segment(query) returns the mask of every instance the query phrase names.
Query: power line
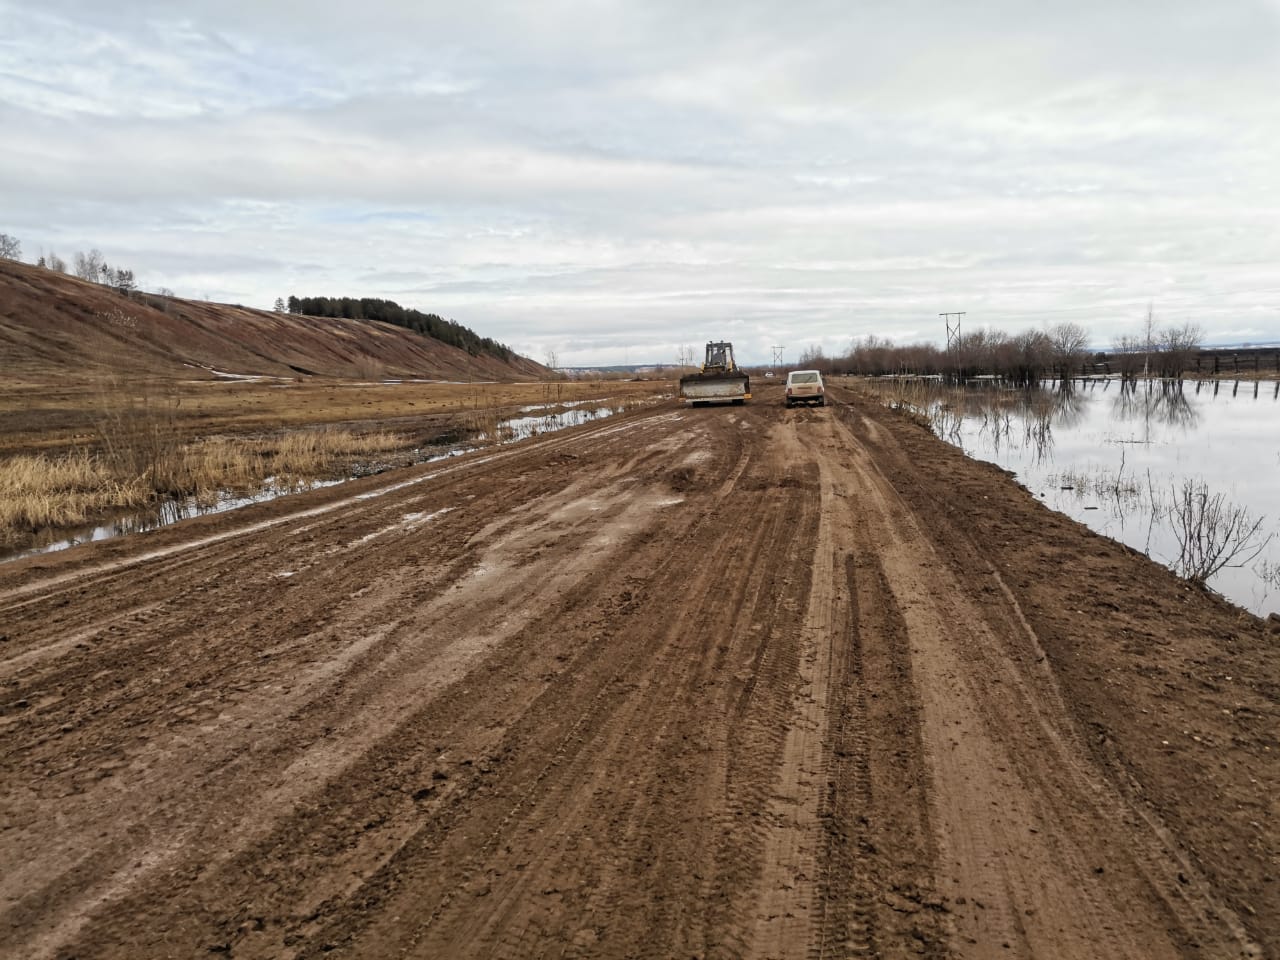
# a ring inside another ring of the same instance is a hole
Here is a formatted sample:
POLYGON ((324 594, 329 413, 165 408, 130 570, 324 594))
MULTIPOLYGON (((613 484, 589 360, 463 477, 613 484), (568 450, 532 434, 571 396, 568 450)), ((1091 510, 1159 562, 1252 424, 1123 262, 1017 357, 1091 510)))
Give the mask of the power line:
POLYGON ((946 349, 949 352, 958 347, 960 340, 961 318, 965 316, 966 312, 950 312, 946 313, 940 313, 939 316, 944 318, 946 325, 946 349), (953 327, 951 318, 955 318, 953 327))

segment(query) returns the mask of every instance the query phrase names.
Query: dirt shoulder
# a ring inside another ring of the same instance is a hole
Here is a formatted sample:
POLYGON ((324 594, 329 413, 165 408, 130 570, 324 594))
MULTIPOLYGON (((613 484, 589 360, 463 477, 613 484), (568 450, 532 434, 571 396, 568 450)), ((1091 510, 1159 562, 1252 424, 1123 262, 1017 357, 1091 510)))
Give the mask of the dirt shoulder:
MULTIPOLYGON (((1280 837, 1275 828, 1280 784, 1280 632, 1223 600, 1186 584, 1149 559, 1043 507, 996 466, 973 462, 909 417, 880 410, 872 400, 849 394, 851 423, 893 485, 917 513, 935 518, 934 532, 975 570, 1000 578, 992 591, 1012 594, 1047 656, 1063 698, 1094 758, 1151 826, 1183 841, 1186 854, 1260 941, 1276 950, 1275 931, 1280 930, 1280 837)), ((1178 870, 1178 883, 1190 885, 1189 873, 1178 870)), ((1177 845, 1170 843, 1169 858, 1178 860, 1177 845)))
POLYGON ((786 410, 772 384, 745 407, 641 409, 509 447, 398 471, 129 538, 0 566, 0 861, 0 951, 31 957, 237 956, 586 957, 1231 957, 1276 953, 1276 643, 1256 620, 1181 585, 1160 568, 1048 511, 996 469, 967 460, 909 420, 839 390, 831 408, 786 410))

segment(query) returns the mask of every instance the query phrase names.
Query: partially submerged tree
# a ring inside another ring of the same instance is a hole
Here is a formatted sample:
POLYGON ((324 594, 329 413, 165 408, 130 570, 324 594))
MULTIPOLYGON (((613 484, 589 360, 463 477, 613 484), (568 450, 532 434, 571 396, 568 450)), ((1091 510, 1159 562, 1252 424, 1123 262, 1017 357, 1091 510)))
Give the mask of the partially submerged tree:
POLYGON ((1178 573, 1200 586, 1224 568, 1243 566, 1256 558, 1270 542, 1272 535, 1262 535, 1265 517, 1253 517, 1246 509, 1231 504, 1222 493, 1211 494, 1203 481, 1185 480, 1181 487, 1173 490, 1172 505, 1167 512, 1180 552, 1174 566, 1178 573))
POLYGON ((1051 345, 1054 365, 1057 369, 1061 382, 1067 383, 1075 370, 1081 363, 1088 347, 1088 333, 1082 326, 1069 322, 1060 322, 1048 330, 1048 338, 1051 345))

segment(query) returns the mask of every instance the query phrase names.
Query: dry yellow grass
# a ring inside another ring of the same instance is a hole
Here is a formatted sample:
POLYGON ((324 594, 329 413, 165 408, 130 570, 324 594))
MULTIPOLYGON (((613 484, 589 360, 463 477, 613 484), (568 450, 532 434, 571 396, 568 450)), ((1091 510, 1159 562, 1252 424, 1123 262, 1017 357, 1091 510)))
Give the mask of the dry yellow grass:
POLYGON ((0 534, 7 542, 22 533, 28 533, 48 527, 59 527, 82 523, 89 517, 113 510, 142 507, 152 496, 141 478, 123 479, 113 474, 99 457, 80 452, 54 458, 39 455, 8 458, 0 463, 0 534))
POLYGON ((509 384, 363 384, 351 381, 319 383, 216 383, 101 379, 78 386, 0 385, 0 450, 12 453, 0 459, 0 542, 18 545, 43 529, 74 526, 188 496, 210 505, 224 494, 254 494, 269 482, 287 489, 346 474, 358 459, 372 459, 413 446, 412 434, 375 426, 382 420, 408 431, 446 433, 453 429, 476 440, 497 440, 500 421, 520 407, 608 399, 608 405, 626 407, 651 400, 669 384, 556 382, 509 384), (329 426, 336 421, 367 425, 365 429, 329 426))
MULTIPOLYGON (((301 428, 320 425, 463 414, 480 406, 515 407, 537 403, 576 401, 605 398, 648 397, 674 389, 669 381, 631 382, 570 381, 511 383, 374 383, 335 380, 283 381, 129 381, 118 388, 141 407, 149 395, 151 407, 163 411, 183 438, 301 428)), ((100 381, 21 382, 11 379, 0 384, 0 454, 65 449, 94 439, 101 416, 103 388, 100 381)))
POLYGON ((289 488, 339 473, 353 458, 382 454, 405 446, 405 438, 389 432, 360 434, 347 430, 323 429, 291 433, 275 439, 214 438, 167 449, 157 458, 122 455, 105 456, 82 451, 55 457, 44 455, 10 457, 0 461, 0 540, 11 544, 45 528, 75 526, 112 513, 141 509, 174 496, 190 496, 207 505, 225 493, 248 493, 262 489, 269 480, 289 488))

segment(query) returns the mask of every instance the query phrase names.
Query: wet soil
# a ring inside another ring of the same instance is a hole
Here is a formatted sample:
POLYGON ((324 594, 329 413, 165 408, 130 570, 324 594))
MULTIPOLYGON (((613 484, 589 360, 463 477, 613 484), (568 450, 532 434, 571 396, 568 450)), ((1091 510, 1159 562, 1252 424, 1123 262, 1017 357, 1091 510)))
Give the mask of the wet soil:
POLYGON ((30 957, 1013 957, 1249 957, 1280 953, 1278 705, 1280 637, 1255 618, 1181 583, 1156 564, 1049 511, 995 468, 968 460, 910 420, 838 389, 829 408, 786 410, 772 384, 745 407, 643 409, 520 443, 0 567, 0 955, 30 957))

